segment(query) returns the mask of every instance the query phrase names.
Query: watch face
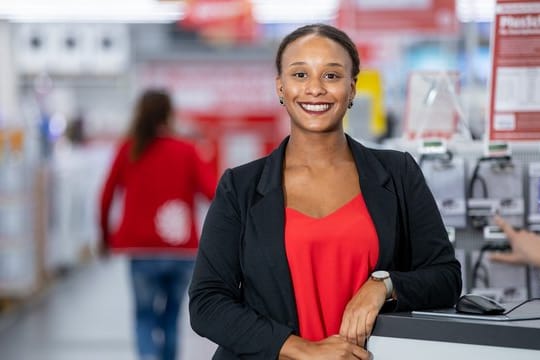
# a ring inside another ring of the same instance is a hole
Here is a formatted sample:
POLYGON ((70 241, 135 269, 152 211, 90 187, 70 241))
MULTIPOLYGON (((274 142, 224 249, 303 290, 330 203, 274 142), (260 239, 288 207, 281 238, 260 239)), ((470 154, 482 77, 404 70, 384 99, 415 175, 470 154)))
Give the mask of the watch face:
POLYGON ((376 279, 383 280, 389 277, 389 273, 388 272, 383 270, 379 270, 372 273, 372 277, 376 279))

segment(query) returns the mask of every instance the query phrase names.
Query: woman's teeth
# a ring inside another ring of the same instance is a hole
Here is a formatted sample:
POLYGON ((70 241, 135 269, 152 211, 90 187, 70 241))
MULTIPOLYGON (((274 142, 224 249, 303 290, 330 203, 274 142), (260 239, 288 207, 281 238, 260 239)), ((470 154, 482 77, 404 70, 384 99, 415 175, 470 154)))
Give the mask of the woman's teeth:
POLYGON ((328 110, 330 106, 329 104, 301 104, 302 108, 308 111, 315 112, 322 112, 328 110))

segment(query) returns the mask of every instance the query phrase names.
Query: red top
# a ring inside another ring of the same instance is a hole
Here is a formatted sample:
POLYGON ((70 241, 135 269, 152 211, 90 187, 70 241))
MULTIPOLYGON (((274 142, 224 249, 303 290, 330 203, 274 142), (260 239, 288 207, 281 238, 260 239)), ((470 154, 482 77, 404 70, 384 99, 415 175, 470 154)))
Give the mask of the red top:
POLYGON ((290 208, 286 208, 285 243, 287 256, 292 278, 299 322, 300 336, 308 340, 317 341, 339 333, 343 313, 346 305, 366 280, 375 267, 379 253, 378 237, 363 198, 360 194, 338 209, 323 218, 314 218, 290 208))
POLYGON ((214 195, 216 183, 215 176, 208 166, 201 161, 194 146, 184 141, 170 137, 160 137, 155 140, 135 162, 129 156, 132 141, 127 141, 121 144, 115 156, 104 186, 101 199, 100 223, 104 239, 108 246, 115 250, 146 253, 151 252, 174 252, 194 255, 198 245, 198 238, 194 202, 196 193, 201 193, 210 199, 214 195), (109 216, 115 193, 123 195, 119 226, 115 231, 111 229, 109 216))

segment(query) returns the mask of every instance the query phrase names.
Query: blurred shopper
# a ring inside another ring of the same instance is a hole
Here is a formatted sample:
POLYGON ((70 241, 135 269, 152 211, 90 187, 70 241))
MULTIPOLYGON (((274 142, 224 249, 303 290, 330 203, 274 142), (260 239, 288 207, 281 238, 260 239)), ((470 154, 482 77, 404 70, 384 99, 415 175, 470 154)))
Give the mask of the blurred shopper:
POLYGON ((68 124, 65 133, 66 137, 72 145, 77 146, 82 145, 86 142, 85 119, 84 115, 81 110, 68 124))
POLYGON ((384 305, 391 311, 453 306, 461 292, 460 264, 456 259, 436 204, 417 164, 409 154, 395 151, 368 149, 344 133, 343 120, 346 110, 353 105, 359 62, 356 46, 345 33, 329 25, 316 24, 299 28, 284 38, 278 49, 276 59, 276 93, 290 117, 290 135, 267 157, 224 171, 206 218, 190 290, 190 313, 193 330, 220 345, 213 359, 369 359, 365 343, 372 330, 377 315, 384 305))
POLYGON ((531 265, 540 267, 540 235, 529 231, 523 230, 516 231, 505 219, 498 215, 497 214, 494 218, 495 223, 503 230, 511 246, 512 250, 511 252, 498 252, 491 255, 490 259, 495 261, 513 264, 531 265))
POLYGON ((171 99, 166 92, 152 89, 143 93, 137 103, 129 135, 120 145, 105 183, 101 200, 101 225, 104 251, 112 250, 130 255, 130 270, 134 296, 137 349, 140 359, 175 360, 179 336, 177 332, 178 315, 191 275, 198 244, 198 237, 195 219, 195 195, 200 193, 211 199, 215 189, 215 177, 210 170, 199 158, 193 145, 174 137, 171 99), (112 233, 109 224, 109 214, 115 194, 122 194, 123 199, 121 220, 118 229, 112 233))

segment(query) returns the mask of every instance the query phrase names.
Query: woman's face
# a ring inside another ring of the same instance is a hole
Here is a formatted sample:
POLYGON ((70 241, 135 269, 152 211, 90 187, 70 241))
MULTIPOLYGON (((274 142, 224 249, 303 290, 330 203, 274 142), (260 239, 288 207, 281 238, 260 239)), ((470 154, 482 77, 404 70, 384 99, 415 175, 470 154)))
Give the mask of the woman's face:
POLYGON ((291 42, 285 49, 282 55, 282 72, 276 79, 276 88, 278 96, 282 97, 286 108, 291 118, 291 132, 295 129, 311 132, 327 132, 342 129, 342 120, 348 105, 355 96, 355 80, 351 75, 352 61, 346 50, 338 43, 330 39, 313 34, 310 34, 291 42))

